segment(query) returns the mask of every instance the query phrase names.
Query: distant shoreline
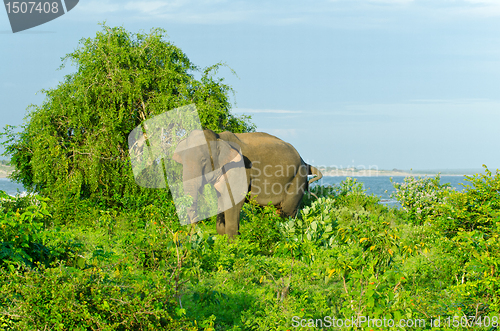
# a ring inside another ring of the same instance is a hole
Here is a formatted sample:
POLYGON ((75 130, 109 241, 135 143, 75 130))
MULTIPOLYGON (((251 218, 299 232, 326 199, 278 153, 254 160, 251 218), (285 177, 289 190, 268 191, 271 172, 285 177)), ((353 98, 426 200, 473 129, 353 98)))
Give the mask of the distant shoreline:
MULTIPOLYGON (((383 177, 381 176, 391 177, 398 176, 407 177, 414 176, 412 177, 421 176, 434 176, 438 175, 438 172, 410 172, 402 171, 380 170, 332 170, 328 171, 319 169, 324 176, 333 177, 343 177, 347 176, 352 177, 383 177)), ((462 174, 452 173, 446 173, 442 172, 444 173, 439 173, 440 176, 460 176, 471 175, 473 174, 460 173, 462 174)))

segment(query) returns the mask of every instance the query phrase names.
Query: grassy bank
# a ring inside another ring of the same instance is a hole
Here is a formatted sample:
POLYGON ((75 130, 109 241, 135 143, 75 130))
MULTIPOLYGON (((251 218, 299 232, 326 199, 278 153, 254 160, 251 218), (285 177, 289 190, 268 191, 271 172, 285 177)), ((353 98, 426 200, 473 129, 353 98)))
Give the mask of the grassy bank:
MULTIPOLYGON (((339 321, 371 319, 386 323, 381 329, 408 330, 431 329, 430 323, 440 317, 441 329, 467 329, 467 323, 474 323, 475 330, 489 330, 498 325, 500 284, 498 265, 500 260, 499 228, 500 224, 499 175, 486 174, 469 178, 475 187, 459 193, 439 184, 439 179, 408 178, 403 184, 396 184, 395 196, 404 208, 392 209, 380 204, 377 197, 367 196, 357 182, 349 179, 338 186, 321 190, 320 197, 304 196, 304 207, 297 218, 282 220, 273 207, 260 208, 251 203, 244 206, 240 236, 232 242, 216 234, 214 220, 199 223, 195 226, 180 227, 173 204, 150 205, 134 210, 102 210, 97 206, 83 204, 75 210, 75 223, 54 224, 50 202, 38 197, 2 198, 0 262, 0 330, 291 330, 300 325, 309 329, 331 329, 332 317, 339 321), (397 324, 403 319, 411 320, 414 326, 402 327, 397 324)), ((369 330, 378 327, 364 322, 358 329, 369 330)))

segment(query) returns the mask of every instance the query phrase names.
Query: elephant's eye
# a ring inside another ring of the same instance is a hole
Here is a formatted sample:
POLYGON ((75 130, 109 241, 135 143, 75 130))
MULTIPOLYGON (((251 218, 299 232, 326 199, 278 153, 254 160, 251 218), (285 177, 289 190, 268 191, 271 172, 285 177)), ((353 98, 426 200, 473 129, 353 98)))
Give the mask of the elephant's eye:
POLYGON ((205 164, 207 160, 204 156, 201 160, 201 163, 204 164, 205 164))

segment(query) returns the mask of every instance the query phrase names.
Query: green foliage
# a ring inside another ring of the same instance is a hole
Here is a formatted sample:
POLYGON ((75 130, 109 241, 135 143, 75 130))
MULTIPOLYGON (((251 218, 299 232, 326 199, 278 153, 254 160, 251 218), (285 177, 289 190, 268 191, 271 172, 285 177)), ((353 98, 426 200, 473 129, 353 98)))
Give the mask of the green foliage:
POLYGON ((454 248, 454 252, 463 267, 460 271, 462 275, 461 281, 457 281, 457 290, 467 296, 469 300, 469 306, 479 306, 483 311, 487 307, 494 311, 500 309, 500 298, 498 294, 500 291, 500 232, 498 228, 499 223, 492 234, 486 234, 477 230, 469 232, 461 231, 453 238, 454 248))
MULTIPOLYGON (((353 211, 342 208, 339 212, 338 242, 344 245, 353 246, 359 246, 362 252, 358 261, 369 261, 373 264, 371 270, 375 275, 390 265, 393 260, 395 253, 399 251, 399 236, 397 231, 392 227, 387 215, 378 215, 365 210, 353 211)), ((340 266, 345 272, 349 272, 349 265, 342 265, 340 266)))
POLYGON ((278 224, 281 220, 281 218, 278 210, 271 204, 261 208, 255 200, 251 199, 243 208, 243 217, 241 221, 242 225, 241 227, 242 237, 250 243, 255 243, 258 247, 257 252, 268 255, 272 255, 276 244, 280 238, 280 233, 278 228, 278 224))
MULTIPOLYGON (((426 237, 435 237, 434 248, 427 244, 408 244, 404 246, 407 253, 414 249, 424 249, 429 255, 432 266, 424 261, 417 261, 410 256, 409 260, 420 265, 419 270, 427 270, 427 276, 418 278, 421 284, 432 284, 437 291, 444 291, 443 280, 450 284, 449 289, 455 296, 452 301, 454 309, 459 309, 468 315, 485 314, 489 311, 498 311, 500 305, 498 294, 500 289, 498 265, 500 265, 499 229, 500 225, 499 203, 500 178, 498 171, 494 177, 485 165, 485 174, 478 174, 465 177, 472 185, 464 185, 464 190, 460 192, 438 185, 438 181, 428 188, 430 193, 420 195, 422 201, 416 199, 414 205, 422 205, 427 202, 428 211, 425 218, 431 226, 427 231, 433 232, 426 237), (426 198, 433 193, 440 198, 430 201, 426 198), (436 265, 441 266, 437 270, 436 265)), ((450 305, 439 299, 435 299, 443 305, 438 307, 428 304, 429 309, 434 309, 442 313, 450 313, 450 305)), ((409 220, 413 214, 415 209, 407 208, 409 220)), ((451 301, 448 296, 445 301, 451 301)))
MULTIPOLYGON (((428 326, 431 317, 459 321, 465 315, 490 320, 490 327, 474 325, 477 330, 489 330, 500 312, 498 267, 500 254, 498 222, 482 223, 482 227, 460 228, 453 232, 439 226, 439 217, 445 217, 443 206, 453 200, 443 200, 427 223, 415 224, 404 209, 396 210, 380 205, 377 199, 355 189, 355 181, 347 181, 338 186, 314 191, 318 198, 305 205, 296 218, 280 219, 274 206, 258 207, 254 204, 246 205, 242 218, 241 235, 233 240, 215 234, 215 219, 185 227, 179 225, 172 205, 147 204, 122 200, 127 209, 111 210, 97 204, 85 204, 74 211, 80 222, 60 228, 54 227, 50 216, 40 211, 48 208, 41 203, 52 203, 32 196, 12 198, 4 195, 2 206, 9 228, 3 235, 8 241, 19 232, 31 233, 22 243, 43 242, 51 254, 47 264, 25 246, 19 246, 30 258, 9 259, 0 266, 0 330, 20 329, 89 330, 292 330, 294 318, 316 321, 328 316, 345 319, 367 316, 373 319, 425 319, 428 326)), ((481 192, 492 192, 495 182, 483 178, 481 192)), ((492 193, 482 203, 493 205, 497 197, 492 193)))
POLYGON ((71 238, 58 234, 58 229, 50 230, 45 230, 45 221, 50 214, 47 210, 47 205, 48 199, 34 196, 12 198, 0 190, 0 266, 7 265, 12 271, 16 267, 27 266, 32 267, 41 263, 47 265, 56 259, 66 259, 74 257, 78 252, 80 245, 71 238))
POLYGON ((473 176, 465 176, 466 180, 473 185, 464 185, 464 190, 461 192, 455 191, 451 193, 447 199, 447 203, 439 206, 433 221, 440 230, 448 234, 452 235, 458 231, 467 231, 478 230, 488 233, 493 229, 497 227, 496 223, 500 221, 500 175, 498 169, 494 177, 485 165, 485 174, 480 173, 473 176))
POLYGON ((44 90, 46 98, 42 105, 32 106, 21 131, 16 133, 14 127, 6 126, 2 134, 4 138, 5 156, 10 155, 15 170, 10 178, 21 183, 25 188, 38 192, 52 200, 51 208, 55 216, 65 222, 72 219, 73 211, 81 199, 88 199, 93 203, 99 203, 109 207, 122 207, 117 197, 124 197, 149 203, 159 200, 158 190, 142 189, 136 185, 131 169, 128 152, 127 136, 131 130, 147 119, 174 108, 194 103, 197 107, 203 127, 217 131, 247 132, 254 129, 247 116, 237 117, 230 113, 231 107, 229 95, 232 90, 222 79, 214 76, 223 64, 217 64, 202 70, 195 66, 181 50, 166 39, 165 30, 155 28, 149 33, 130 33, 120 27, 111 28, 103 24, 102 29, 94 38, 81 39, 79 48, 63 57, 63 66, 68 61, 76 67, 76 72, 67 76, 56 88, 44 90), (193 77, 198 71, 202 77, 198 80, 193 77))
POLYGON ((279 227, 285 242, 300 243, 306 240, 313 243, 317 246, 322 247, 331 247, 332 243, 333 243, 336 226, 336 220, 333 214, 332 214, 334 206, 334 199, 322 197, 313 202, 311 206, 304 207, 300 212, 301 217, 294 219, 289 219, 281 222, 279 227))
POLYGON ((309 204, 311 198, 310 195, 313 194, 319 197, 323 196, 324 197, 335 196, 333 197, 342 198, 348 196, 361 196, 365 195, 366 189, 364 189, 363 184, 358 182, 356 178, 348 177, 338 185, 320 186, 316 185, 310 189, 310 193, 306 193, 304 201, 306 205, 309 204))
POLYGON ((411 176, 405 178, 403 183, 393 183, 395 190, 395 192, 391 194, 391 197, 396 199, 401 205, 406 212, 409 220, 410 221, 416 224, 422 224, 427 218, 435 213, 436 207, 444 201, 451 189, 449 184, 440 184, 440 177, 439 174, 435 177, 420 177, 416 178, 411 176))
POLYGON ((197 330, 187 322, 177 318, 175 308, 178 306, 174 300, 168 279, 157 274, 150 274, 146 277, 132 278, 111 277, 100 269, 84 269, 86 270, 62 267, 42 268, 22 274, 0 270, 0 288, 7 301, 1 313, 9 318, 6 324, 16 329, 29 330, 47 329, 62 330, 197 330))
POLYGON ((498 170, 494 176, 485 165, 485 173, 465 177, 472 185, 464 185, 464 190, 460 192, 456 191, 450 192, 445 203, 438 205, 435 213, 430 219, 434 228, 445 236, 448 243, 448 250, 461 267, 456 274, 456 285, 453 289, 467 299, 464 308, 473 311, 475 307, 480 310, 498 310, 500 306, 498 295, 500 288, 499 275, 500 255, 500 207, 499 203, 500 177, 498 170))

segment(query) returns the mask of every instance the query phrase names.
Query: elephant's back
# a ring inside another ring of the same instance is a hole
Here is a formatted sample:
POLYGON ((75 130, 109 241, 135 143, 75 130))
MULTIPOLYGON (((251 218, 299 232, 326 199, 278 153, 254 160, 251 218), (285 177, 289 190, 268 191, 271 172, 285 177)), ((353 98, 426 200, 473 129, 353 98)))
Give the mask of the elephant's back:
POLYGON ((298 169, 298 168, 303 162, 297 150, 290 144, 272 135, 262 132, 257 132, 253 133, 246 133, 236 134, 240 141, 243 154, 249 159, 256 168, 262 168, 268 165, 279 168, 287 168, 292 165, 295 170, 289 174, 292 178, 298 169))
POLYGON ((240 140, 243 144, 248 145, 252 147, 257 147, 267 153, 275 154, 276 153, 284 153, 290 156, 295 156, 300 158, 300 155, 292 145, 273 135, 263 132, 252 132, 250 133, 245 133, 235 134, 240 140))

